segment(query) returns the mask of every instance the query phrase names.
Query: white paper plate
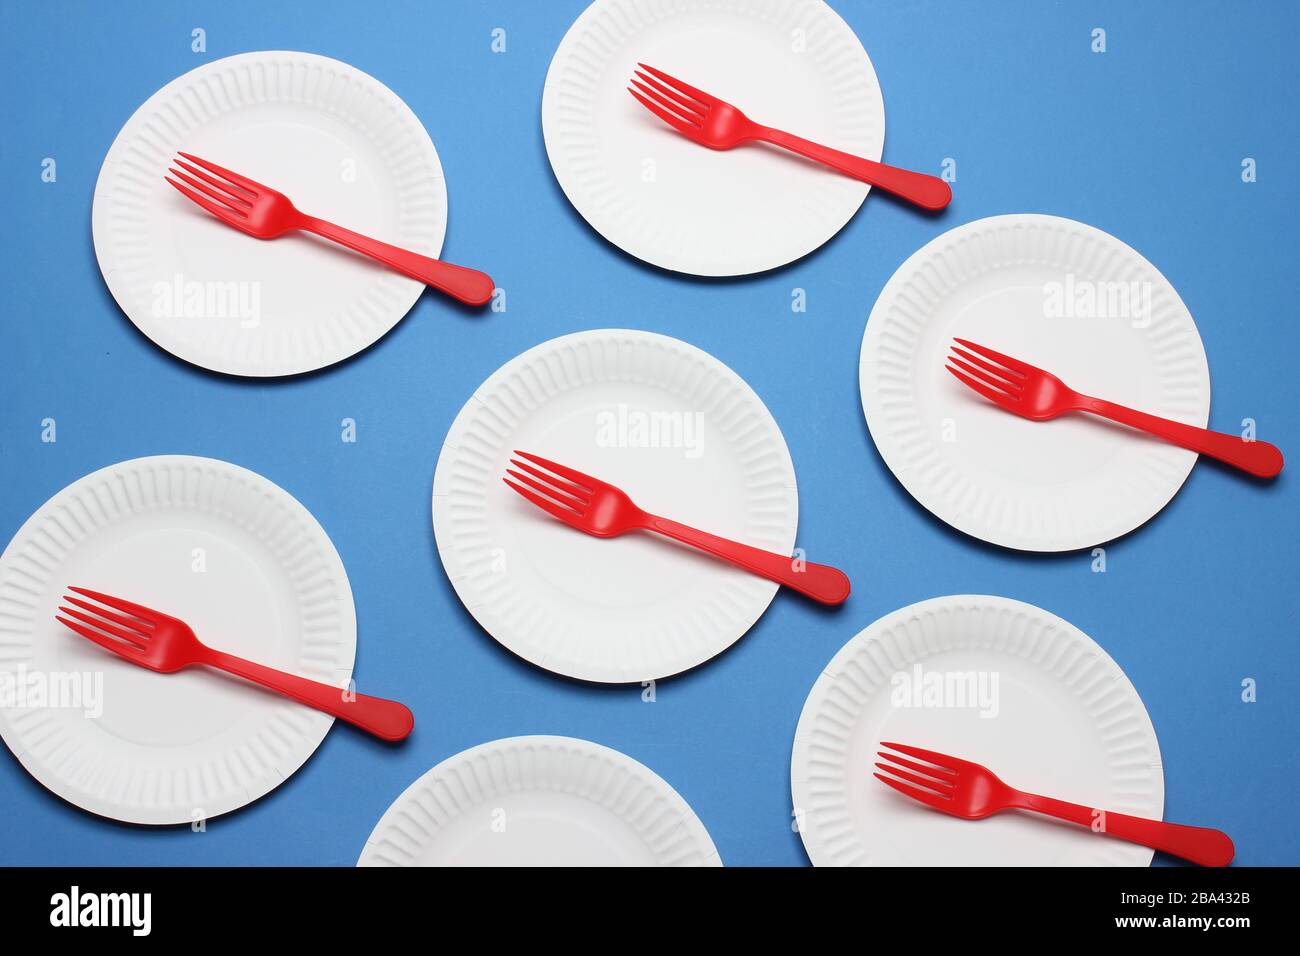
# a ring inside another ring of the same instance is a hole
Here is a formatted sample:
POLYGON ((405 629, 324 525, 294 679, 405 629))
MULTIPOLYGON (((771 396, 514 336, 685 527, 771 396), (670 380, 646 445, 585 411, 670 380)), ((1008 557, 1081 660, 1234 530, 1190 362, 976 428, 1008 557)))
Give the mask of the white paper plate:
POLYGON ((427 132, 409 108, 383 84, 345 63, 305 52, 267 51, 232 56, 203 65, 169 83, 136 110, 109 150, 96 185, 92 218, 95 249, 107 285, 123 311, 142 332, 170 353, 203 368, 250 377, 300 373, 333 364, 366 348, 398 323, 421 293, 423 285, 330 242, 298 233, 262 242, 222 224, 165 183, 163 175, 179 149, 190 152, 286 193, 299 209, 430 257, 438 257, 446 230, 447 202, 440 161, 427 132))
POLYGON ((467 750, 440 763, 408 787, 379 821, 364 847, 357 866, 721 866, 721 860, 708 832, 690 807, 672 787, 645 766, 618 751, 583 740, 556 736, 523 736, 494 741, 467 750))
POLYGON ((334 718, 244 681, 202 667, 164 676, 129 663, 75 634, 53 619, 68 584, 122 596, 181 618, 211 647, 343 688, 351 677, 357 631, 351 592, 340 558, 322 528, 299 502, 267 479, 223 461, 187 456, 158 456, 122 462, 79 479, 46 502, 19 530, 0 558, 0 674, 53 688, 56 680, 73 681, 103 702, 97 718, 66 694, 41 706, 37 698, 11 699, 0 706, 0 736, 30 773, 49 790, 87 811, 136 824, 175 824, 213 817, 250 803, 281 784, 313 754, 334 718), (93 680, 102 680, 101 694, 95 695, 93 680))
POLYGON ((790 554, 794 548, 798 508, 793 464, 777 423, 751 388, 716 358, 677 339, 641 331, 596 330, 556 338, 530 349, 495 372, 467 402, 450 429, 433 478, 433 524, 444 568, 465 606, 489 633, 514 653, 551 671, 592 681, 627 682, 666 677, 708 660, 738 640, 768 607, 778 585, 658 536, 636 533, 613 539, 597 539, 562 524, 516 494, 502 480, 514 449, 538 454, 616 484, 646 510, 774 552, 790 554))
POLYGON ((796 732, 791 769, 793 803, 808 856, 817 865, 1149 865, 1153 851, 1034 815, 1007 812, 979 821, 959 820, 910 800, 872 777, 880 742, 888 740, 939 751, 985 765, 1013 787, 1111 811, 1159 819, 1163 813, 1164 785, 1157 739, 1143 703, 1127 677, 1101 647, 1071 624, 1034 606, 999 597, 963 595, 928 600, 888 614, 857 635, 837 653, 809 693, 796 732), (914 694, 936 680, 951 682, 952 691, 938 699, 914 694), (988 693, 981 701, 978 680, 988 693))
POLYGON ((640 105, 626 90, 638 62, 645 62, 740 107, 751 119, 875 161, 880 159, 884 138, 884 105, 874 69, 857 35, 822 0, 596 0, 574 23, 557 49, 547 75, 541 106, 545 147, 559 184, 580 214, 605 238, 637 258, 679 272, 713 276, 749 274, 774 268, 804 256, 833 237, 858 210, 869 186, 782 150, 756 143, 721 153, 688 141, 640 105))
POLYGON ((974 221, 943 234, 912 255, 886 284, 867 322, 860 357, 861 396, 869 428, 884 461, 907 490, 930 511, 957 529, 989 542, 1030 551, 1063 551, 1089 547, 1130 532, 1161 510, 1181 486, 1198 456, 1131 429, 1079 414, 1039 424, 1005 412, 959 382, 943 368, 953 336, 964 337, 1051 371, 1076 390, 1204 428, 1210 403, 1208 366, 1196 325, 1176 291, 1153 265, 1118 239, 1082 223, 1044 215, 1008 215, 974 221))

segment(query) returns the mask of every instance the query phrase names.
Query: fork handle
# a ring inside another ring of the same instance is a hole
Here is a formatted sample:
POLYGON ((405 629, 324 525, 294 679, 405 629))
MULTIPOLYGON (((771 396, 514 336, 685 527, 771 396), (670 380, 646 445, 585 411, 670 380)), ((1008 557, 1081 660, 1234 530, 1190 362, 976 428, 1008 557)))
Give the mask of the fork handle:
POLYGON ((1187 826, 1094 809, 1044 796, 1020 793, 1015 806, 1091 828, 1099 821, 1102 825, 1097 832, 1162 851, 1200 865, 1219 867, 1228 865, 1235 854, 1234 844, 1227 834, 1215 829, 1187 826))
POLYGON ((398 702, 360 694, 346 694, 344 689, 291 674, 206 647, 202 663, 246 679, 278 692, 309 706, 343 720, 387 741, 403 740, 413 730, 414 718, 409 708, 398 702))
POLYGON ((1276 476, 1283 469, 1284 459, 1280 449, 1267 442, 1246 440, 1237 436, 1212 431, 1159 417, 1100 399, 1079 395, 1081 409, 1109 419, 1150 433, 1182 447, 1207 455, 1258 477, 1269 478, 1276 476))
POLYGON ((795 561, 790 557, 756 548, 724 538, 657 516, 647 515, 645 527, 649 530, 662 534, 715 556, 777 583, 795 590, 824 604, 839 605, 849 596, 851 584, 847 576, 840 570, 824 565, 795 561))
POLYGON ((767 127, 756 127, 755 138, 784 148, 831 167, 854 178, 885 190, 905 200, 932 211, 945 208, 951 202, 952 192, 949 183, 938 177, 894 167, 827 147, 780 130, 767 127))
POLYGON ((490 301, 495 288, 493 280, 483 272, 425 256, 373 239, 327 221, 303 215, 299 228, 336 242, 383 263, 409 277, 433 287, 469 305, 480 306, 490 301))

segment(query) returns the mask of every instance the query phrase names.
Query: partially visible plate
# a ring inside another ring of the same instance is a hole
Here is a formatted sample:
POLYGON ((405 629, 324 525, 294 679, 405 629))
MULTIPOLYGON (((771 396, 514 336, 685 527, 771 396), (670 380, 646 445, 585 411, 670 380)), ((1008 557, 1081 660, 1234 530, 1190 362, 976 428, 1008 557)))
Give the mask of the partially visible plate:
POLYGON ((967 759, 987 766, 1013 787, 1107 810, 1160 820, 1165 787, 1158 743, 1143 701, 1120 668, 1091 638, 1061 618, 1031 605, 1000 597, 964 595, 927 600, 887 614, 850 640, 833 658, 808 695, 796 732, 791 768, 793 804, 805 847, 814 865, 1148 866, 1154 851, 1035 815, 1008 811, 980 821, 963 820, 935 811, 894 791, 872 776, 881 741, 899 742, 967 759))
POLYGON ((494 741, 467 750, 438 764, 411 785, 385 813, 366 842, 357 866, 721 866, 719 854, 699 818, 669 784, 638 762, 619 752, 585 740, 552 736, 524 736, 494 741))
POLYGON ((542 125, 547 153, 559 184, 578 212, 605 238, 633 256, 666 269, 706 276, 742 275, 768 270, 798 259, 832 238, 858 210, 870 188, 864 183, 774 147, 753 144, 721 153, 688 141, 640 105, 626 90, 638 62, 647 63, 739 106, 751 119, 872 160, 880 160, 884 139, 884 105, 875 72, 862 43, 840 16, 821 0, 595 0, 578 18, 559 45, 547 74, 542 103, 542 125))
POLYGON ((150 97, 125 124, 106 156, 95 188, 92 222, 96 254, 107 285, 127 317, 156 344, 187 362, 215 371, 247 376, 276 376, 305 372, 336 363, 366 348, 397 324, 421 294, 424 285, 334 244, 300 233, 262 242, 224 225, 164 182, 164 174, 179 149, 195 154, 286 193, 299 209, 435 259, 441 250, 447 220, 447 199, 440 160, 426 130, 406 104, 378 80, 343 62, 306 52, 266 51, 229 56, 203 65, 174 80, 150 97))
POLYGON ((547 340, 506 363, 475 392, 453 422, 438 460, 432 498, 434 531, 444 569, 465 606, 488 632, 511 651, 547 670, 590 681, 631 682, 667 677, 709 660, 739 639, 762 616, 778 585, 656 535, 634 533, 611 539, 597 539, 563 524, 517 495, 502 480, 514 449, 534 453, 613 483, 647 510, 775 553, 792 554, 799 507, 793 467, 781 430, 761 400, 737 374, 703 350, 667 336, 632 330, 594 330, 547 340))
POLYGON ((1032 422, 1002 410, 957 381, 943 366, 954 336, 960 336, 1051 371, 1077 390, 1201 428, 1209 421, 1210 387, 1206 357, 1194 320, 1171 284, 1152 264, 1120 240, 1084 223, 1046 215, 1004 215, 967 223, 932 240, 900 266, 881 293, 866 325, 860 356, 860 394, 870 432, 886 464, 914 499, 951 526, 987 542, 1029 551, 1067 551, 1101 544, 1135 529, 1160 511, 1180 489, 1198 455, 1128 428, 1085 415, 1070 415, 1047 422, 1032 422))
POLYGON ((69 584, 127 598, 181 618, 213 648, 343 688, 349 682, 355 655, 356 625, 351 590, 340 558, 321 526, 299 502, 269 480, 225 461, 187 456, 157 456, 121 462, 82 477, 51 498, 21 527, 0 558, 0 677, 17 696, 0 699, 0 736, 25 768, 51 792, 92 813, 137 824, 193 823, 242 807, 280 785, 310 757, 333 723, 332 717, 241 680, 202 667, 164 675, 136 666, 73 633, 53 618, 69 584))

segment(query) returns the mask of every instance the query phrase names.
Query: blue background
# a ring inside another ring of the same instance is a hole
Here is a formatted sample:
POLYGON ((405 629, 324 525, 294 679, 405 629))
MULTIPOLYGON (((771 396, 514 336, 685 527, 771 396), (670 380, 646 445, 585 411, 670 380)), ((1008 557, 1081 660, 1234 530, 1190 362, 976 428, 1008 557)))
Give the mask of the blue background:
POLYGON ((430 766, 465 747, 513 734, 552 733, 588 738, 627 752, 665 777, 699 813, 727 864, 806 864, 791 818, 788 757, 800 708, 820 669, 851 636, 887 611, 928 597, 965 592, 1004 594, 1054 611, 1099 640, 1131 678, 1148 707, 1164 753, 1167 819, 1224 827, 1236 840, 1239 864, 1300 864, 1300 831, 1290 794, 1300 785, 1296 594, 1300 521, 1294 473, 1266 486, 1202 461, 1172 503, 1150 524, 1108 547, 1108 572, 1091 573, 1088 553, 1037 557, 1000 550, 954 532, 917 506, 878 459, 860 412, 856 369, 864 321, 883 284, 908 254, 948 228, 991 214, 1040 211, 1086 221, 1132 244, 1171 280, 1197 320, 1213 376, 1211 426, 1233 432, 1247 415, 1300 466, 1295 214, 1300 205, 1295 108, 1300 7, 1292 3, 832 2, 862 39, 883 85, 887 114, 886 162, 937 171, 944 156, 958 161, 953 206, 931 219, 873 193, 853 221, 821 251, 780 271, 739 281, 693 281, 634 262, 596 235, 567 203, 550 172, 540 133, 540 95, 551 54, 585 2, 222 3, 4 3, 0 10, 5 135, 0 434, 0 542, 52 494, 88 471, 135 456, 179 452, 223 458, 264 474, 300 499, 333 538, 351 577, 359 620, 358 685, 412 704, 418 729, 393 749, 336 726, 312 760, 273 794, 194 833, 187 828, 148 830, 97 819, 46 793, 7 752, 0 759, 0 862, 15 864, 352 864, 389 802, 430 766), (469 394, 506 359, 554 335, 607 326, 649 329, 682 338, 720 357, 754 387, 782 426, 799 475, 801 543, 847 569, 855 595, 834 614, 783 593, 745 639, 713 663, 659 685, 657 703, 642 703, 639 688, 588 687, 550 675, 508 655, 463 611, 438 562, 430 521, 431 476, 446 429, 469 394), (140 335, 113 303, 94 262, 89 220, 94 181, 110 141, 138 105, 172 78, 216 57, 259 49, 300 49, 340 58, 384 81, 414 109, 437 145, 450 191, 449 260, 484 265, 508 292, 508 313, 471 314, 427 293, 394 332, 357 358, 316 375, 269 383, 214 376, 175 360, 140 335), (40 421, 57 418, 58 443, 40 443, 40 421), (357 419, 358 443, 340 442, 341 418, 357 419), (191 28, 207 29, 207 53, 190 52, 191 28), (807 289, 808 312, 791 313, 791 288, 807 289), (1244 677, 1258 680, 1258 703, 1240 702, 1244 677), (1091 53, 1091 29, 1106 28, 1108 52, 1091 53), (57 158, 57 183, 40 181, 42 158, 57 158), (1258 182, 1241 182, 1242 158, 1258 160, 1258 182), (507 30, 507 53, 490 52, 492 28, 507 30))

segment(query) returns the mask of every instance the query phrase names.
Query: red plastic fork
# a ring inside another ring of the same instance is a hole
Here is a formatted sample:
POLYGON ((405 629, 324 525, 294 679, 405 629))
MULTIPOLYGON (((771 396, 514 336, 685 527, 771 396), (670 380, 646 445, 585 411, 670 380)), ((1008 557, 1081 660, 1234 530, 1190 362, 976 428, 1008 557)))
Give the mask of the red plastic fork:
POLYGON ((1101 834, 1146 846, 1204 866, 1226 866, 1236 853, 1232 840, 1219 830, 1181 825, 1105 811, 1013 789, 984 766, 944 754, 898 743, 881 741, 882 746, 917 760, 878 750, 878 754, 885 762, 876 762, 876 778, 904 795, 942 812, 968 820, 978 820, 1006 810, 1029 810, 1087 827, 1101 834))
POLYGON ((65 594, 59 611, 68 617, 57 615, 55 619, 85 638, 135 664, 160 673, 172 673, 192 666, 206 666, 231 673, 283 694, 302 703, 346 721, 387 741, 402 740, 413 730, 413 713, 402 703, 359 694, 344 693, 344 689, 273 669, 211 648, 203 644, 185 622, 155 610, 96 591, 72 586, 69 590, 99 603, 92 603, 65 594))
POLYGON ((1055 376, 1041 369, 965 339, 956 338, 945 368, 964 384, 1003 409, 1035 421, 1045 421, 1070 412, 1087 412, 1142 430, 1179 446, 1207 455, 1258 477, 1272 478, 1282 470, 1285 461, 1280 450, 1268 442, 1248 440, 1166 419, 1074 391, 1055 376))
POLYGON ((165 179, 182 194, 227 225, 260 239, 271 240, 295 230, 306 231, 338 243, 385 264, 398 272, 435 288, 469 305, 483 305, 492 298, 494 281, 485 273, 425 256, 367 237, 335 224, 300 212, 284 194, 232 171, 188 153, 181 152, 165 179))
POLYGON ((689 139, 714 150, 728 150, 748 142, 762 141, 784 148, 831 167, 851 177, 878 187, 928 210, 939 210, 950 204, 952 193, 949 184, 941 178, 897 168, 827 147, 784 131, 761 125, 751 120, 738 108, 644 63, 640 63, 628 91, 648 110, 689 139))
POLYGON ((614 537, 636 530, 655 532, 694 547, 829 605, 841 604, 850 592, 850 581, 843 572, 829 566, 800 562, 797 566, 792 558, 726 539, 641 510, 622 490, 598 479, 543 458, 516 450, 514 454, 528 461, 510 460, 515 469, 507 469, 506 484, 533 504, 564 523, 596 537, 614 537))

